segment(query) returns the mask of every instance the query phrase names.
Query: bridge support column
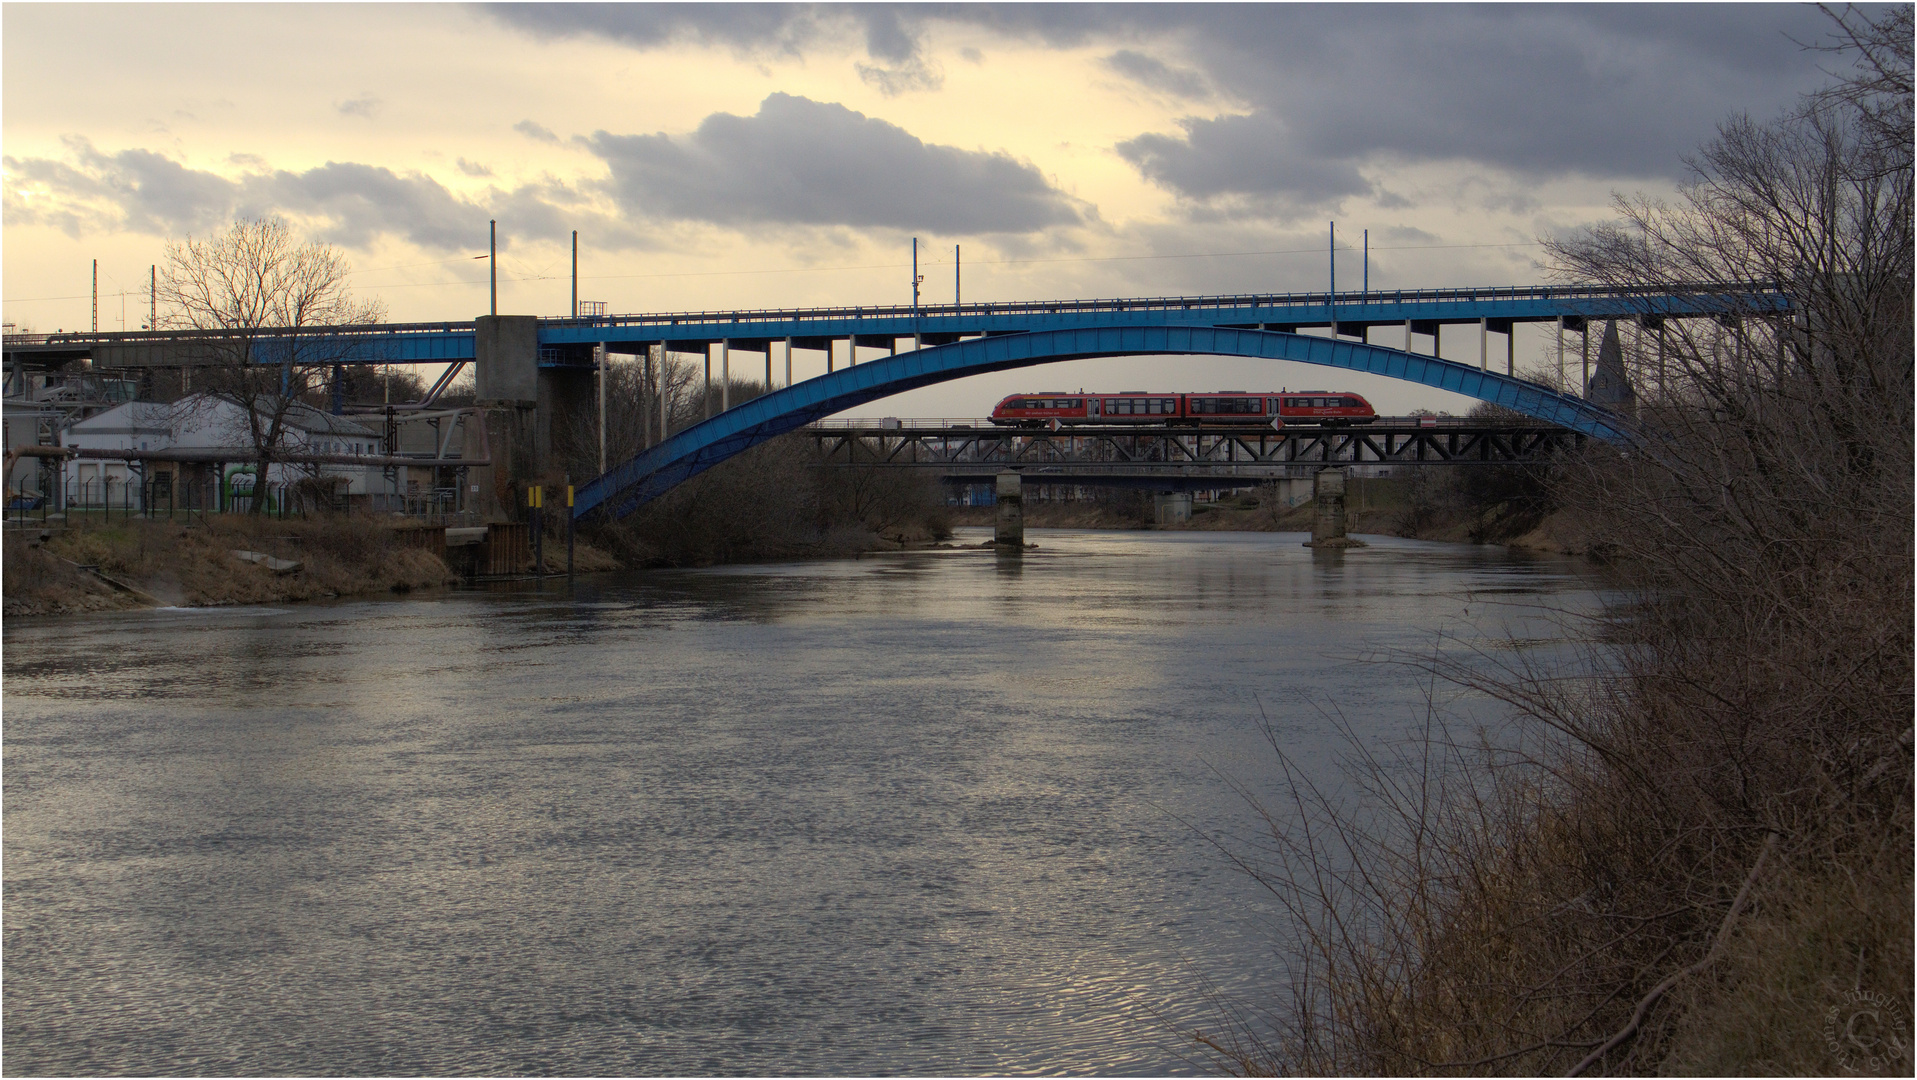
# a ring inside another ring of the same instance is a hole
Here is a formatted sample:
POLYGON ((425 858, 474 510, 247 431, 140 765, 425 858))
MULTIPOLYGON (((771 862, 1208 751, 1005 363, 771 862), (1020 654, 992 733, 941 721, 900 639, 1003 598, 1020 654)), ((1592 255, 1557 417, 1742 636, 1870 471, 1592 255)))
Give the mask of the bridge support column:
POLYGON ((729 339, 720 341, 721 371, 721 412, 729 410, 729 389, 730 385, 729 370, 729 339))
POLYGON ((1019 473, 1011 471, 997 473, 996 482, 996 504, 995 545, 1001 552, 1022 553, 1024 547, 1022 501, 1022 479, 1019 473))
POLYGON ((662 442, 669 436, 669 397, 670 357, 669 342, 661 340, 659 348, 659 358, 658 379, 656 385, 659 413, 658 441, 662 442))
POLYGON ((1580 397, 1588 397, 1591 376, 1590 367, 1589 332, 1589 319, 1585 318, 1582 323, 1580 334, 1581 338, 1581 355, 1582 361, 1580 386, 1578 391, 1580 397))
POLYGON ((1324 469, 1314 475, 1315 514, 1312 537, 1304 546, 1320 549, 1339 549, 1366 546, 1363 542, 1347 536, 1345 489, 1345 472, 1340 469, 1324 469))
MULTIPOLYGON (((609 358, 607 342, 598 342, 595 355, 597 409, 598 472, 602 476, 607 470, 606 407, 606 377, 609 358)), ((640 406, 643 412, 643 391, 644 383, 642 374, 640 406)))
POLYGON ((535 316, 488 316, 475 318, 474 360, 476 404, 489 410, 484 426, 463 425, 470 443, 483 431, 487 447, 466 446, 464 453, 470 457, 489 456, 491 465, 469 471, 469 484, 480 490, 467 492, 467 505, 483 519, 513 519, 521 512, 518 488, 543 470, 550 452, 550 424, 552 387, 539 370, 535 316))
POLYGON ((1561 314, 1556 321, 1557 370, 1558 380, 1558 390, 1562 391, 1565 383, 1564 348, 1564 339, 1565 319, 1561 314))
POLYGON ((1190 492, 1162 492, 1154 494, 1154 523, 1160 525, 1181 524, 1190 520, 1192 512, 1193 497, 1190 492))

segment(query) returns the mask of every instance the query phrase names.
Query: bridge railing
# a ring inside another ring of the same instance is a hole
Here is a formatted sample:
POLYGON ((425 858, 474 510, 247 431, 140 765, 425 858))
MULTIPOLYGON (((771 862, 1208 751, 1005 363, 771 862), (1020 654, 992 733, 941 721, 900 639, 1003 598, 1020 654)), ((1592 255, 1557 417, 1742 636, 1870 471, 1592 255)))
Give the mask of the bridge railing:
POLYGON ((399 337, 473 332, 473 322, 463 321, 377 324, 241 330, 197 329, 141 331, 30 333, 8 333, 4 335, 4 346, 95 344, 163 343, 170 341, 241 340, 290 337, 313 338, 348 338, 399 337))
POLYGON ((1776 294, 1782 290, 1772 283, 1726 281, 1672 286, 1493 286, 1435 289, 1237 294, 955 304, 887 305, 624 314, 589 318, 541 320, 545 325, 588 327, 707 325, 719 323, 842 321, 849 319, 972 316, 1285 307, 1324 307, 1328 305, 1516 300, 1620 299, 1682 295, 1776 294))
MULTIPOLYGON (((1148 311, 1348 307, 1353 305, 1464 302, 1495 300, 1598 300, 1678 296, 1779 295, 1783 290, 1774 283, 1728 281, 1645 286, 1493 286, 1432 289, 1266 293, 919 305, 865 305, 784 309, 757 309, 621 314, 580 318, 541 318, 541 325, 557 327, 610 328, 657 328, 660 338, 672 338, 671 327, 722 324, 840 322, 849 320, 1148 311)), ((187 330, 5 334, 6 346, 155 342, 220 338, 289 336, 283 328, 242 332, 187 330)), ((400 337, 472 332, 471 321, 455 321, 299 328, 297 335, 345 338, 400 337)))

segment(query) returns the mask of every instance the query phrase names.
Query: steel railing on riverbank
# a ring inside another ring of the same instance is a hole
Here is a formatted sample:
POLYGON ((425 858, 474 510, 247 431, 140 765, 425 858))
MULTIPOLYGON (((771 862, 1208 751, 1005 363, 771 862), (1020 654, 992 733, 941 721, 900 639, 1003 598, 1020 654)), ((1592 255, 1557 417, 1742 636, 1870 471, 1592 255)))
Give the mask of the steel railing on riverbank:
POLYGON ((170 474, 90 477, 70 482, 56 474, 16 482, 7 489, 3 520, 8 528, 63 526, 80 528, 105 526, 134 519, 189 522, 223 514, 260 515, 285 519, 356 510, 404 517, 432 525, 470 524, 471 514, 458 508, 456 490, 440 488, 421 494, 379 493, 347 496, 324 484, 305 480, 258 485, 211 478, 180 480, 170 474))

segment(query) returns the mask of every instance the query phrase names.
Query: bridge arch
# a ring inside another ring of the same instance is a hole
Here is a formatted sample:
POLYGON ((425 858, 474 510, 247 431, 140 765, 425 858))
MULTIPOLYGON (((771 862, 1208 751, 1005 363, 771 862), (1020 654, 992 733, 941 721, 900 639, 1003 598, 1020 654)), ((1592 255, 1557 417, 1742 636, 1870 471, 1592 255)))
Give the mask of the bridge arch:
POLYGON ((1625 439, 1623 422, 1611 412, 1584 400, 1525 381, 1438 358, 1357 342, 1274 331, 1202 326, 1138 325, 1039 331, 969 339, 867 362, 765 394, 680 432, 609 471, 580 489, 575 500, 575 518, 597 513, 620 517, 723 460, 775 437, 841 411, 905 391, 973 375, 1066 360, 1139 355, 1212 355, 1287 360, 1401 379, 1473 397, 1607 441, 1625 439))

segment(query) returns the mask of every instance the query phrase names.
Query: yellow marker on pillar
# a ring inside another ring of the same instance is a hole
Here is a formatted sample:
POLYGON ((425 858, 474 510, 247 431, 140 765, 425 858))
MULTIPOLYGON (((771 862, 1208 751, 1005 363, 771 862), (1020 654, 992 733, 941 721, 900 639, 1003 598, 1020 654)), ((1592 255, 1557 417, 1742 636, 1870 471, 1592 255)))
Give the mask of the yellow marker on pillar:
POLYGON ((529 509, 541 508, 542 504, 542 486, 534 485, 528 487, 528 505, 529 509))
POLYGON ((571 508, 574 504, 574 489, 572 485, 567 485, 566 490, 566 507, 571 508))

